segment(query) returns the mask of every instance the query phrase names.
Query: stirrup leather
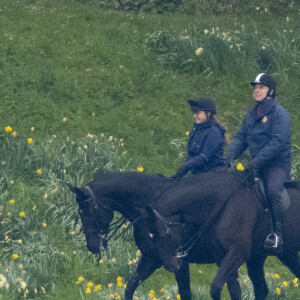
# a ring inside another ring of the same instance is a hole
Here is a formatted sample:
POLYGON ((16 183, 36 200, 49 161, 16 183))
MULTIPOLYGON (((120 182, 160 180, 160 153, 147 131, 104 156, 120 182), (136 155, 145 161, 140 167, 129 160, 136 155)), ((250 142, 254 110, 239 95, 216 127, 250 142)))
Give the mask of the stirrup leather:
POLYGON ((270 233, 267 237, 265 241, 265 248, 277 248, 281 247, 282 243, 282 241, 279 236, 275 233, 270 233))

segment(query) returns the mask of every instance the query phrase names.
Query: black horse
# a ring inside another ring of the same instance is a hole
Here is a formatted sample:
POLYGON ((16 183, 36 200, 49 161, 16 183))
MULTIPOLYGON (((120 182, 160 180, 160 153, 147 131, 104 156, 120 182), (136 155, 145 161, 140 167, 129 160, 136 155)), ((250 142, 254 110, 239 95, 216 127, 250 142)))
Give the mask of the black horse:
MULTIPOLYGON (((220 299, 220 294, 223 286, 226 281, 232 299, 241 299, 241 293, 238 281, 238 268, 243 262, 247 262, 249 276, 253 282, 256 299, 265 299, 268 292, 263 270, 264 262, 267 256, 262 247, 270 226, 270 221, 254 199, 252 192, 247 189, 235 174, 221 174, 212 172, 203 174, 187 176, 176 182, 162 176, 139 173, 116 173, 108 174, 94 180, 83 188, 70 187, 72 191, 76 193, 79 211, 87 241, 88 250, 96 254, 101 254, 101 249, 106 247, 106 238, 109 231, 109 224, 113 218, 113 211, 117 211, 124 215, 134 226, 134 235, 136 243, 141 251, 142 255, 135 273, 128 282, 125 294, 125 299, 130 300, 139 284, 150 276, 157 268, 161 267, 163 262, 168 270, 174 272, 182 300, 191 300, 189 273, 189 263, 216 263, 220 266, 219 271, 211 287, 211 292, 213 299, 220 299), (180 235, 185 226, 189 237, 196 235, 186 256, 182 258, 173 249, 182 242, 180 235), (170 224, 177 229, 179 237, 178 241, 167 229, 170 224), (200 238, 197 234, 202 225, 212 223, 204 231, 200 238), (157 216, 150 209, 144 210, 150 204, 156 210, 157 216), (163 236, 167 242, 163 246, 160 241, 163 236), (155 227, 149 220, 154 221, 155 227)), ((289 192, 292 203, 290 209, 286 211, 286 220, 284 234, 284 251, 278 257, 296 276, 300 278, 300 265, 297 251, 300 247, 300 231, 297 227, 297 216, 300 212, 300 201, 295 201, 300 195, 299 188, 290 188, 289 192)))

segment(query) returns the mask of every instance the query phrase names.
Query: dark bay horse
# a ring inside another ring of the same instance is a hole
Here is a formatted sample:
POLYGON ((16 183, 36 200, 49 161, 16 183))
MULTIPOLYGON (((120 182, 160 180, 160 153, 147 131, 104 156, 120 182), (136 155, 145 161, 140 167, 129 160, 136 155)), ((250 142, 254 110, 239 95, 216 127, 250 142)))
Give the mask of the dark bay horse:
MULTIPOLYGON (((142 255, 135 273, 129 280, 125 292, 125 299, 130 300, 139 284, 147 278, 164 263, 166 268, 174 273, 182 300, 191 300, 189 273, 189 263, 217 263, 220 269, 212 285, 211 292, 213 299, 220 299, 220 293, 226 281, 232 299, 241 299, 241 293, 238 281, 238 268, 243 262, 247 262, 249 276, 253 283, 256 299, 265 299, 268 292, 263 270, 264 262, 267 256, 262 247, 264 239, 269 230, 269 219, 259 207, 253 198, 253 194, 242 185, 235 174, 211 173, 188 176, 175 183, 171 180, 162 176, 139 173, 117 173, 107 174, 102 177, 96 178, 83 188, 69 187, 75 192, 84 231, 86 236, 88 249, 95 254, 101 254, 101 249, 105 248, 109 224, 113 218, 113 212, 117 211, 124 215, 134 226, 134 237, 137 245, 141 251, 142 255), (188 253, 185 257, 179 258, 173 247, 168 249, 171 244, 177 244, 173 240, 173 235, 168 235, 165 225, 171 222, 181 232, 181 226, 187 225, 187 231, 191 237, 202 224, 206 223, 207 217, 214 213, 218 215, 216 219, 200 238, 196 239, 188 253), (150 209, 145 210, 152 202, 152 206, 167 223, 158 220, 154 213, 154 224, 149 224, 149 220, 153 217, 150 209), (219 216, 217 207, 226 197, 232 195, 219 216), (161 239, 166 233, 166 244, 161 246, 161 239), (238 190, 233 194, 234 189, 238 190), (167 255, 166 250, 170 251, 167 255)), ((290 188, 289 192, 292 203, 290 209, 286 211, 286 220, 284 234, 284 252, 277 256, 296 276, 300 278, 300 265, 297 251, 300 247, 300 231, 297 226, 297 218, 300 213, 300 201, 296 201, 300 194, 299 188, 290 188)))

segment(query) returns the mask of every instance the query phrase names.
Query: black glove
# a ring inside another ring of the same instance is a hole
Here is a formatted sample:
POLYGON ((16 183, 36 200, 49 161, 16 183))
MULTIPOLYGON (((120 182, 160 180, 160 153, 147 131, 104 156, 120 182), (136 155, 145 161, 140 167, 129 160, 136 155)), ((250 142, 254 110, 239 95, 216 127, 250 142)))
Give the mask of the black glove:
POLYGON ((177 172, 173 177, 174 179, 184 177, 182 176, 186 175, 189 170, 189 169, 186 165, 182 165, 178 170, 177 172))

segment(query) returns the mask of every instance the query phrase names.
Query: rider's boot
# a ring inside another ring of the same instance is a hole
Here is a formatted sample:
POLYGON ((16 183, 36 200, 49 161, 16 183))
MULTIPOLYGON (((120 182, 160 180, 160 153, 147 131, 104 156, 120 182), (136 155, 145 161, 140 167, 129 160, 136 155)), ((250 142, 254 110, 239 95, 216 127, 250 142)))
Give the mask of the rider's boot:
POLYGON ((273 201, 272 205, 274 220, 274 232, 270 233, 267 237, 265 241, 265 249, 273 251, 277 253, 282 252, 283 240, 282 230, 283 226, 283 214, 280 203, 280 199, 273 199, 276 201, 273 201))

